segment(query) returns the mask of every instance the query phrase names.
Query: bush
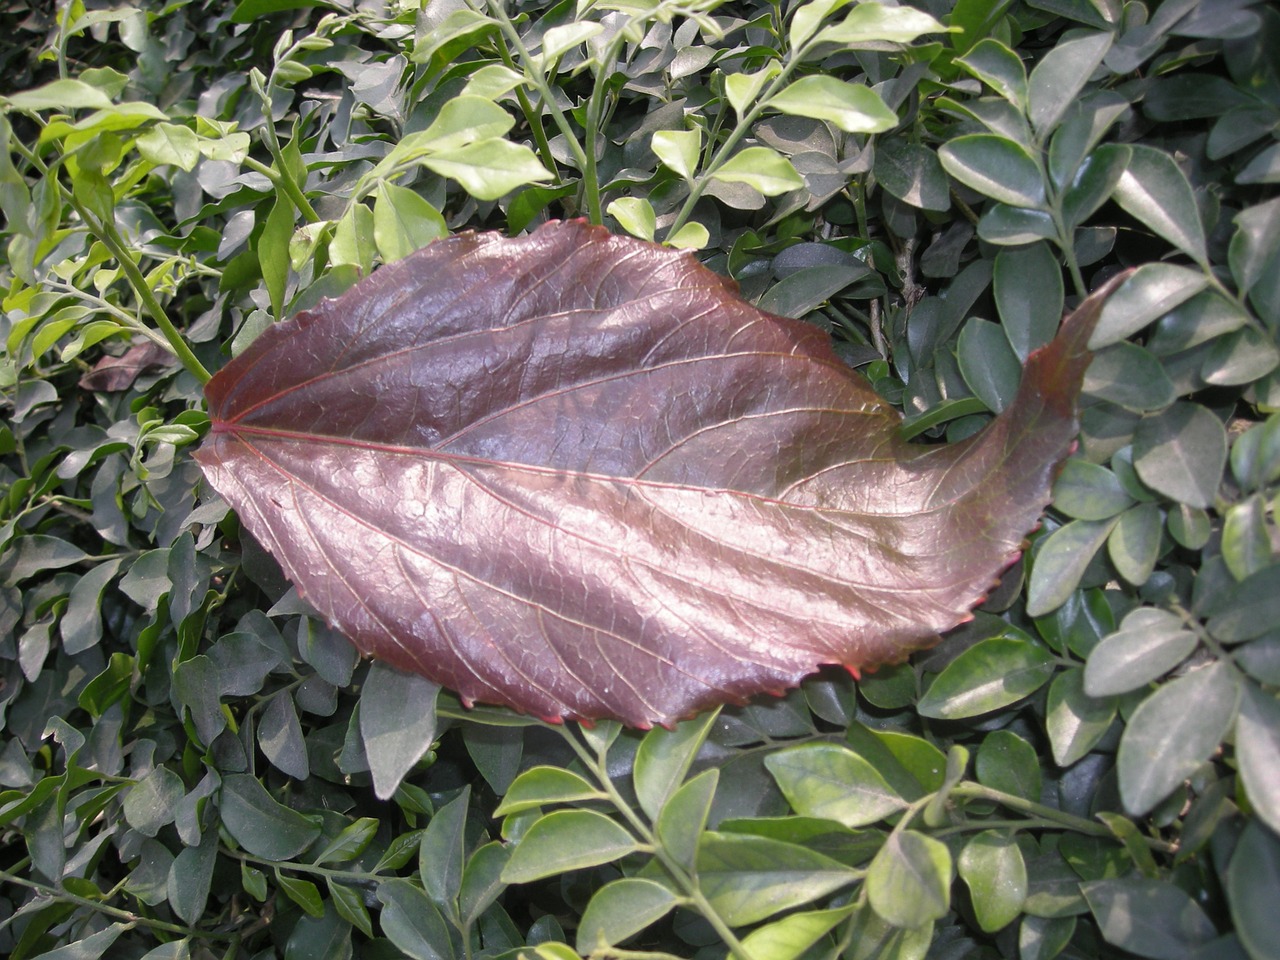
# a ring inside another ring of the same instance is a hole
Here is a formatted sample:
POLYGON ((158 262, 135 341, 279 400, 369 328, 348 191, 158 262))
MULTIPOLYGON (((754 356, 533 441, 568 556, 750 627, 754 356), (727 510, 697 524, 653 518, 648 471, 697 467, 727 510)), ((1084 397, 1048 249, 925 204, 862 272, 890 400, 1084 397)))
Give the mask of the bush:
POLYGON ((876 3, 630 0, 574 5, 357 4, 264 0, 90 8, 75 0, 50 16, 33 7, 4 13, 6 74, 30 88, 0 100, 0 198, 8 224, 0 387, 11 412, 0 432, 0 686, 3 952, 12 957, 542 957, 959 957, 1273 957, 1280 939, 1280 564, 1275 559, 1280 409, 1279 11, 1243 0, 1119 4, 1113 0, 921 0, 919 10, 876 3), (691 250, 766 310, 816 323, 924 442, 953 443, 979 430, 1012 396, 1025 355, 1052 335, 1065 308, 1127 268, 1094 337, 1079 444, 1030 549, 968 623, 932 652, 861 679, 824 671, 784 697, 706 713, 666 731, 546 723, 496 707, 469 708, 430 682, 366 661, 309 609, 207 484, 189 453, 208 428, 201 383, 267 327, 446 233, 482 227, 514 235, 550 218, 579 217, 691 250))

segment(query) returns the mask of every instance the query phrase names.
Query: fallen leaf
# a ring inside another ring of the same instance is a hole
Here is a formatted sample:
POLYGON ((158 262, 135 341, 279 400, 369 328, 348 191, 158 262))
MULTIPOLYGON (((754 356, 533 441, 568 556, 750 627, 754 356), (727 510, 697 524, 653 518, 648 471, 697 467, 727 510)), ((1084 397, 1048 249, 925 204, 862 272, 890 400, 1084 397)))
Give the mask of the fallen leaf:
POLYGON ((96 392, 116 392, 129 389, 140 375, 177 363, 174 354, 148 338, 131 346, 120 356, 105 356, 96 362, 93 368, 79 379, 79 387, 85 390, 96 392))
POLYGON ((308 599, 365 653, 437 681, 471 701, 504 704, 544 718, 615 718, 637 726, 676 721, 708 706, 787 689, 824 663, 863 668, 900 660, 963 621, 1018 552, 1049 500, 1051 479, 1077 434, 1075 407, 1100 298, 1091 298, 1050 345, 1030 356, 1016 401, 978 437, 953 445, 917 445, 899 438, 900 415, 842 362, 816 326, 765 314, 738 298, 733 285, 680 252, 572 222, 550 224, 523 239, 470 233, 442 240, 376 272, 345 295, 266 331, 207 384, 212 431, 197 456, 209 479, 308 599))

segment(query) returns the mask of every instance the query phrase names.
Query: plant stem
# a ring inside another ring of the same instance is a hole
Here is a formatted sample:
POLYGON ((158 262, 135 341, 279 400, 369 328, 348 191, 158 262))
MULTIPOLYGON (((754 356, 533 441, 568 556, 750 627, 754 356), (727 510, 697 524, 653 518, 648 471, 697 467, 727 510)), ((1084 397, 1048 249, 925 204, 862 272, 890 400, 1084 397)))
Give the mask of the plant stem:
MULTIPOLYGON (((514 91, 521 109, 526 118, 540 158, 543 164, 554 176, 556 185, 560 185, 563 181, 550 146, 542 120, 542 110, 531 102, 522 85, 517 85, 514 91)), ((497 47, 504 65, 516 72, 517 66, 504 40, 500 37, 497 47)))
POLYGON ((51 886, 27 879, 0 869, 0 880, 27 888, 41 895, 102 913, 133 926, 140 925, 186 937, 195 937, 211 940, 231 940, 230 934, 212 932, 150 918, 51 886))
POLYGON ((592 93, 587 107, 585 136, 586 164, 581 188, 588 207, 590 220, 597 224, 603 224, 603 212, 597 165, 597 156, 600 151, 599 141, 606 96, 606 83, 625 41, 625 31, 619 31, 610 43, 595 75, 592 93))
POLYGON ((284 157, 282 147, 275 129, 270 93, 271 83, 263 84, 261 72, 255 70, 250 73, 250 85, 263 104, 263 138, 275 164, 274 169, 248 157, 245 158, 245 165, 271 179, 274 184, 284 191, 294 205, 309 223, 318 223, 321 219, 305 196, 284 157))

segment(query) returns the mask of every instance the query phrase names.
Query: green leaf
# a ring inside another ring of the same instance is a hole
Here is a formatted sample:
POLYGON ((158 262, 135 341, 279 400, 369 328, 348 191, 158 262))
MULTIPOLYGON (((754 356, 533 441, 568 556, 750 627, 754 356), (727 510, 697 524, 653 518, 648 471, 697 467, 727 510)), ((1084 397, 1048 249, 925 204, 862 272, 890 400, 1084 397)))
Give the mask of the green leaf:
POLYGON ((480 140, 455 149, 445 150, 427 156, 422 162, 432 171, 455 180, 472 196, 480 200, 496 200, 519 186, 554 179, 528 147, 494 138, 480 140))
POLYGON ((961 330, 957 344, 957 359, 961 373, 970 389, 993 413, 1003 411, 1012 401, 1020 383, 1022 369, 1021 364, 1000 325, 975 317, 970 319, 961 330))
POLYGON ((213 870, 217 857, 218 841, 217 830, 206 830, 199 845, 185 847, 173 860, 168 871, 167 892, 169 903, 175 913, 189 925, 199 921, 204 912, 212 880, 213 870))
POLYGON ((1034 802, 1039 802, 1042 784, 1041 772, 1035 748, 1021 737, 1008 730, 998 730, 988 734, 977 752, 975 770, 979 782, 988 787, 1034 802))
POLYGON ((1114 472, 1103 467, 1078 458, 1071 458, 1065 462, 1053 486, 1053 506, 1059 511, 1075 519, 1096 521, 1106 520, 1119 514, 1134 502, 1114 472))
POLYGON ((510 848, 500 842, 492 842, 480 846, 470 857, 465 868, 458 897, 459 913, 464 924, 473 924, 490 905, 500 896, 506 885, 501 881, 501 875, 510 857, 510 848))
POLYGON ((15 108, 26 111, 38 111, 45 110, 68 111, 79 109, 110 109, 113 105, 111 99, 98 88, 77 79, 59 79, 32 89, 3 97, 15 108))
POLYGON ((383 904, 380 916, 380 923, 383 933, 402 951, 413 960, 452 960, 454 953, 452 940, 447 926, 436 907, 426 895, 406 880, 394 879, 379 884, 377 891, 378 900, 383 904))
POLYGON ((796 960, 838 924, 852 914, 855 908, 851 905, 829 909, 797 912, 752 931, 742 941, 745 952, 750 956, 772 960, 796 960))
POLYGON ((1134 434, 1134 468, 1144 483, 1152 489, 1182 503, 1195 507, 1207 508, 1213 505, 1227 459, 1227 435, 1221 421, 1202 405, 1179 401, 1159 415, 1141 420, 1134 434))
POLYGON ((1197 903, 1176 885, 1163 880, 1127 878, 1094 881, 1083 885, 1082 889, 1104 938, 1114 946, 1157 960, 1180 960, 1191 955, 1191 951, 1218 936, 1215 926, 1197 903))
POLYGON ((589 21, 577 21, 548 29, 542 37, 541 57, 545 67, 560 56, 603 32, 604 26, 600 23, 589 21))
POLYGON ((1202 272, 1185 267, 1161 263, 1148 263, 1135 270, 1111 295, 1103 306, 1096 329, 1091 337, 1089 347, 1096 350, 1123 340, 1194 296, 1206 287, 1208 280, 1202 272))
POLYGON ((1208 630, 1220 641, 1235 643, 1260 637, 1271 630, 1280 619, 1280 567, 1272 564, 1238 583, 1230 594, 1214 605, 1215 612, 1208 622, 1208 630))
POLYGON ((1191 186, 1173 159, 1167 153, 1153 147, 1137 144, 1130 148, 1132 152, 1127 168, 1114 189, 1114 198, 1121 207, 1161 237, 1207 268, 1206 244, 1204 230, 1191 186))
POLYGON ((875 91, 864 85, 851 83, 823 74, 804 77, 795 81, 769 99, 767 106, 783 113, 829 121, 841 130, 851 133, 880 133, 891 129, 899 123, 897 114, 889 108, 875 91))
POLYGON ((137 139, 136 145, 141 155, 150 162, 158 166, 173 165, 184 171, 189 172, 193 170, 201 158, 200 142, 195 132, 182 125, 160 122, 149 131, 137 139))
POLYGON ((987 197, 1015 207, 1043 208, 1045 201, 1044 185, 1036 162, 1024 147, 1007 138, 991 134, 969 134, 952 139, 939 149, 939 157, 945 170, 962 183, 987 197))
POLYGON ((1027 75, 1024 65, 1017 54, 998 40, 986 36, 975 44, 956 62, 970 73, 990 86, 998 93, 1020 110, 1025 110, 1027 102, 1027 75))
POLYGON ((1117 764, 1120 792, 1126 809, 1134 816, 1145 814, 1195 771, 1217 748, 1235 720, 1241 693, 1238 676, 1229 664, 1216 662, 1191 672, 1163 686, 1139 705, 1130 718, 1119 747, 1117 764))
POLYGON ((646 198, 624 197, 610 202, 605 211, 616 220, 623 229, 633 236, 650 241, 655 240, 656 222, 656 214, 651 204, 646 198))
POLYGON ((364 851, 378 830, 381 821, 371 817, 362 817, 345 826, 336 837, 329 841, 312 862, 318 865, 327 863, 346 862, 355 859, 364 851))
POLYGON ((547 766, 538 766, 523 772, 514 780, 503 799, 494 812, 494 816, 503 816, 551 804, 607 799, 607 795, 593 786, 579 775, 559 767, 547 766))
POLYGON ((667 236, 662 243, 680 249, 703 249, 709 242, 710 236, 706 227, 696 221, 684 224, 678 231, 667 236))
POLYGON ((155 837, 161 828, 174 820, 176 803, 186 794, 184 784, 178 775, 164 766, 157 766, 145 777, 134 785, 125 796, 123 806, 124 817, 131 827, 146 837, 155 837))
POLYGON ((1027 876, 1025 863, 1017 843, 1012 837, 993 831, 985 831, 973 837, 962 850, 957 861, 958 872, 969 888, 975 915, 981 928, 988 933, 1000 930, 1020 915, 1027 890, 1027 876))
POLYGON ((765 756, 764 763, 793 809, 799 814, 833 820, 852 828, 872 824, 904 808, 908 804, 884 779, 872 765, 852 750, 836 744, 815 743, 785 749, 765 756))
POLYGON ((640 805, 651 821, 655 820, 672 794, 679 788, 717 719, 718 711, 712 710, 694 719, 684 721, 671 730, 656 727, 644 736, 636 752, 632 774, 636 795, 640 805))
POLYGON ((651 140, 651 149, 661 162, 685 179, 692 179, 694 172, 697 168, 702 142, 702 131, 698 128, 691 130, 659 130, 654 133, 651 140))
POLYGON ((274 767, 290 776, 304 781, 311 775, 304 736, 292 696, 286 689, 272 697, 262 715, 258 728, 258 740, 264 754, 274 767))
POLYGON ((487 100, 496 100, 517 87, 527 86, 529 82, 524 75, 499 63, 490 63, 470 74, 460 96, 477 96, 487 100))
POLYGON ((828 301, 838 293, 871 274, 865 265, 840 263, 819 265, 802 268, 788 275, 771 287, 756 303, 760 309, 781 316, 801 318, 828 301))
POLYGON ((1222 534, 1222 555, 1232 575, 1239 580, 1243 580, 1269 564, 1272 558, 1271 540, 1266 519, 1266 506, 1261 496, 1255 494, 1227 508, 1222 534))
POLYGON ((132 924, 119 922, 109 925, 104 929, 63 946, 40 954, 38 960, 97 960, 111 947, 121 934, 132 928, 132 924))
POLYGON ((1159 556, 1163 529, 1163 519, 1157 505, 1149 501, 1135 505, 1121 514, 1107 541, 1108 553, 1114 567, 1123 579, 1136 586, 1144 585, 1152 574, 1159 556))
POLYGON ((317 886, 310 881, 281 872, 280 867, 275 867, 275 881, 286 896, 311 917, 320 918, 324 913, 324 903, 317 886))
POLYGON ((944 917, 950 906, 949 898, 952 875, 951 854, 943 843, 913 830, 893 831, 872 862, 865 881, 869 901, 877 914, 892 925, 907 928, 915 928, 944 917))
POLYGON ((478 141, 501 137, 511 129, 515 122, 513 117, 497 104, 485 98, 465 95, 451 98, 444 103, 436 117, 416 142, 418 147, 434 152, 454 150, 478 141))
POLYGON ((908 6, 888 6, 874 0, 857 4, 840 23, 821 29, 814 38, 814 44, 830 43, 848 47, 855 47, 879 42, 909 43, 926 34, 947 32, 947 28, 927 14, 908 6))
POLYGON ((118 573, 122 560, 118 559, 102 562, 82 576, 69 592, 68 603, 59 624, 65 652, 72 655, 84 652, 97 644, 102 635, 102 596, 105 589, 118 573))
POLYGON ((994 203, 988 205, 979 221, 977 231, 980 238, 992 244, 1018 246, 1056 237, 1056 228, 1050 215, 1046 212, 1021 208, 1000 203, 994 203))
POLYGON ((1086 373, 1083 387, 1084 393, 1109 401, 1134 412, 1147 412, 1165 408, 1174 401, 1177 391, 1157 358, 1138 344, 1122 341, 1105 348, 1096 354, 1086 373))
MULTIPOLYGON (((754 73, 737 73, 728 75, 725 79, 726 96, 740 118, 753 107, 760 93, 768 82, 780 73, 781 65, 775 60, 771 60, 764 68, 754 73)), ((803 7, 796 15, 797 21, 800 17, 803 7)), ((816 6, 810 3, 807 7, 816 6)))
POLYGON ((394 795, 404 777, 429 749, 435 737, 436 725, 435 703, 439 687, 422 677, 404 672, 375 661, 370 667, 361 692, 360 705, 360 732, 378 798, 385 800, 394 795))
POLYGON ((419 872, 425 892, 446 915, 456 920, 456 899, 460 890, 465 864, 465 829, 470 797, 470 788, 465 786, 461 793, 448 803, 438 808, 422 834, 419 850, 419 872))
POLYGON ((1231 272, 1241 292, 1246 292, 1260 315, 1275 316, 1275 306, 1280 305, 1280 196, 1267 202, 1246 208, 1234 218, 1236 230, 1230 241, 1228 260, 1231 272))
POLYGON ((714 179, 726 182, 744 183, 766 196, 774 196, 804 187, 805 183, 789 160, 769 147, 753 146, 739 152, 709 175, 714 179))
POLYGON ((636 850, 637 842, 627 830, 604 814, 588 810, 568 810, 554 812, 541 818, 532 825, 516 848, 502 873, 504 883, 523 883, 573 870, 611 862, 636 850))
POLYGON ((1280 888, 1280 839, 1254 820, 1248 823, 1237 841, 1226 876, 1230 914, 1237 932, 1251 958, 1270 958, 1275 956, 1276 946, 1280 941, 1280 913, 1276 911, 1274 891, 1280 888))
POLYGON ((1198 643, 1196 635, 1186 628, 1181 618, 1164 610, 1146 607, 1135 610, 1124 618, 1120 630, 1104 638, 1091 652, 1084 673, 1084 690, 1089 696, 1097 698, 1120 694, 1142 687, 1173 669, 1194 651, 1198 643))
POLYGON ((1076 918, 1072 916, 1058 917, 1041 917, 1028 915, 1023 918, 1019 928, 1019 955, 1022 960, 1052 960, 1062 952, 1071 940, 1076 928, 1076 918))
POLYGON ((219 805, 223 824, 232 837, 248 852, 272 861, 291 860, 307 848, 319 836, 320 829, 315 823, 290 808, 278 803, 255 777, 244 774, 227 774, 223 779, 219 805))
POLYGON ((1250 683, 1246 682, 1235 734, 1236 755, 1241 778, 1247 795, 1256 813, 1275 833, 1280 834, 1280 704, 1273 695, 1250 683))
POLYGON ((1084 159, 1062 199, 1063 219, 1068 230, 1073 230, 1084 222, 1112 196, 1131 159, 1131 149, 1125 145, 1110 144, 1099 147, 1084 159))
POLYGON ((729 925, 738 926, 756 923, 778 913, 815 900, 856 881, 860 874, 837 861, 798 845, 757 836, 708 832, 704 835, 698 851, 696 872, 703 892, 711 906, 729 925))
POLYGON ((664 805, 655 822, 655 835, 668 856, 687 869, 693 869, 700 835, 705 828, 719 779, 719 769, 712 768, 693 777, 677 790, 664 805))
POLYGON ((441 214, 427 201, 412 190, 379 180, 375 195, 373 210, 373 235, 375 243, 384 263, 394 262, 435 240, 448 235, 448 228, 441 214))
POLYGON ((652 880, 637 878, 623 878, 608 883, 594 894, 582 915, 577 934, 576 946, 579 953, 589 955, 607 949, 625 941, 669 913, 678 904, 678 898, 666 887, 652 880))
POLYGON ((372 212, 366 204, 362 202, 350 206, 337 223, 329 247, 330 260, 334 266, 351 265, 361 273, 366 274, 371 271, 377 251, 374 239, 374 229, 372 212))
POLYGON ((1031 72, 1028 83, 1028 114, 1040 140, 1045 141, 1069 106, 1074 102, 1094 71, 1101 63, 1112 42, 1111 33, 1102 32, 1071 40, 1061 41, 1042 57, 1031 72))
POLYGON ((894 137, 881 140, 876 144, 873 169, 876 180, 884 189, 899 199, 917 208, 934 211, 944 211, 950 208, 950 184, 936 153, 922 144, 913 143, 904 137, 894 137))
POLYGON ((22 581, 41 572, 63 568, 89 559, 89 555, 79 548, 64 540, 49 535, 35 534, 15 538, 5 549, 4 555, 0 562, 0 575, 5 586, 13 586, 22 581))
POLYGON ((1017 249, 1003 250, 996 256, 993 273, 993 291, 1003 331, 1019 360, 1024 361, 1033 350, 1048 343, 1057 331, 1063 314, 1064 300, 1062 269, 1047 243, 1039 242, 1017 249))
POLYGON ((958 719, 984 714, 1016 702, 1031 694, 1049 680, 1054 668, 1052 654, 1025 636, 1011 631, 1005 635, 987 638, 967 649, 949 664, 927 689, 917 708, 922 715, 939 719, 958 719))
POLYGON ((1045 722, 1055 763, 1064 768, 1070 766, 1088 754, 1108 731, 1116 714, 1115 702, 1109 698, 1095 698, 1088 695, 1084 688, 1084 671, 1077 667, 1057 673, 1049 688, 1045 722))

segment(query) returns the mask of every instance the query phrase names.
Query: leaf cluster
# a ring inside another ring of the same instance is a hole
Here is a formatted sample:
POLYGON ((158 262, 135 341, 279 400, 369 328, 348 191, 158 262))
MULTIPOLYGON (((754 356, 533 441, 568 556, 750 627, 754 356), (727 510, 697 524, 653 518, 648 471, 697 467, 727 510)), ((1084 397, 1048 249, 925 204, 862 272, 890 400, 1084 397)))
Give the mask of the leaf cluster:
POLYGON ((74 1, 5 26, 31 44, 2 50, 7 75, 30 81, 0 97, 0 200, 4 223, 0 455, 0 951, 9 956, 195 958, 725 957, 1271 957, 1280 938, 1280 631, 1275 509, 1280 485, 1280 143, 1280 15, 1269 5, 1229 0, 922 0, 917 9, 886 3, 618 0, 589 3, 141 3, 115 9, 74 1), (576 217, 691 249, 766 310, 816 323, 924 442, 953 443, 981 429, 1014 395, 1023 358, 1051 337, 1064 310, 1120 270, 1132 269, 1100 319, 1077 452, 1057 479, 1053 507, 1027 553, 967 625, 930 654, 859 679, 820 673, 789 695, 651 731, 546 724, 493 708, 468 708, 430 683, 366 661, 299 598, 205 482, 189 451, 208 429, 201 384, 264 329, 444 234, 475 227, 518 233, 549 218, 576 217))

